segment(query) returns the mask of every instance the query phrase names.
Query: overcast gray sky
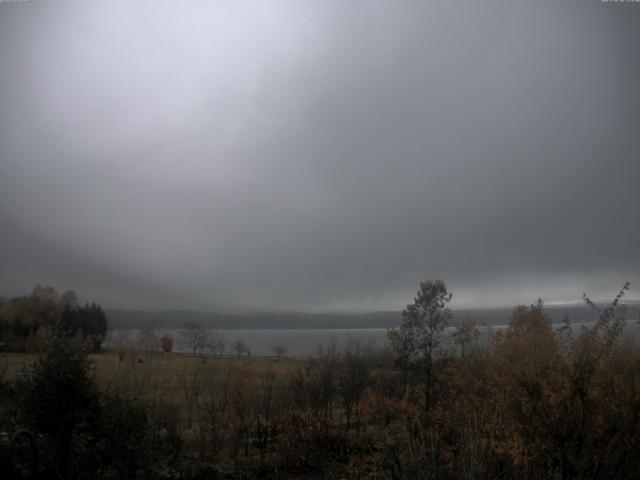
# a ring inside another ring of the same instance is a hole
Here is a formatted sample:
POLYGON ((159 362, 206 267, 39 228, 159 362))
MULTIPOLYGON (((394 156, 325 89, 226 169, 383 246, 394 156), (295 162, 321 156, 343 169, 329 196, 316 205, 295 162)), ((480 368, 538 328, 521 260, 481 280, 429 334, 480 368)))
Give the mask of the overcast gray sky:
POLYGON ((359 311, 400 308, 411 301, 420 280, 440 277, 448 283, 456 307, 512 305, 542 297, 549 301, 579 300, 583 291, 597 297, 611 297, 626 279, 632 282, 631 297, 637 297, 640 286, 640 4, 615 4, 592 0, 538 1, 199 1, 32 1, 0 4, 0 292, 6 296, 30 291, 37 282, 75 289, 81 297, 110 307, 227 310, 359 311))

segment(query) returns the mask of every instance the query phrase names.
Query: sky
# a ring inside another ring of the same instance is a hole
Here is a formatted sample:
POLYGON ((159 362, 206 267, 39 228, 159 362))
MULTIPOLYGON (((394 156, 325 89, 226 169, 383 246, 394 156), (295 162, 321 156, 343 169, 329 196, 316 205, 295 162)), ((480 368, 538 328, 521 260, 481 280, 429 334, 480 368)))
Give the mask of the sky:
POLYGON ((411 302, 420 281, 439 277, 446 282, 456 308, 510 306, 543 298, 549 303, 580 300, 583 291, 595 298, 612 298, 625 281, 631 281, 630 298, 640 298, 640 274, 640 3, 609 3, 598 0, 531 1, 316 1, 29 1, 0 3, 0 296, 28 293, 37 282, 76 291, 80 297, 112 308, 232 311, 362 311, 399 309, 411 302))

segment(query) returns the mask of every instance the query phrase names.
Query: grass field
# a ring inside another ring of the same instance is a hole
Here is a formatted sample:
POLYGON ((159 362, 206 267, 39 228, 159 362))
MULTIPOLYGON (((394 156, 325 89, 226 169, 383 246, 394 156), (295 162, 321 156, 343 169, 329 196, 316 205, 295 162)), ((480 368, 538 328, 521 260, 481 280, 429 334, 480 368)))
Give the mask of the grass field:
MULTIPOLYGON (((262 385, 267 377, 274 381, 284 380, 292 370, 303 365, 306 360, 292 357, 277 358, 273 357, 198 357, 173 353, 169 354, 129 351, 122 355, 111 351, 88 355, 95 380, 101 390, 127 395, 153 402, 160 401, 176 406, 182 418, 190 416, 189 405, 194 404, 233 378, 236 382, 240 377, 256 385, 262 385)), ((1 353, 0 358, 0 380, 12 381, 27 373, 38 357, 32 353, 1 353)))
MULTIPOLYGON (((156 354, 152 355, 132 352, 126 354, 122 360, 116 352, 105 351, 104 353, 90 354, 89 358, 95 370, 96 378, 100 383, 113 381, 114 377, 126 371, 139 370, 154 375, 159 374, 166 375, 171 379, 187 370, 194 370, 198 369, 211 373, 218 371, 231 365, 250 364, 259 372, 271 368, 281 373, 304 362, 304 359, 291 357, 283 357, 279 359, 275 357, 258 356, 237 358, 233 356, 217 357, 195 357, 188 355, 174 353, 168 354, 156 354)), ((12 380, 18 377, 36 361, 38 354, 30 353, 0 353, 0 371, 6 380, 12 380)))

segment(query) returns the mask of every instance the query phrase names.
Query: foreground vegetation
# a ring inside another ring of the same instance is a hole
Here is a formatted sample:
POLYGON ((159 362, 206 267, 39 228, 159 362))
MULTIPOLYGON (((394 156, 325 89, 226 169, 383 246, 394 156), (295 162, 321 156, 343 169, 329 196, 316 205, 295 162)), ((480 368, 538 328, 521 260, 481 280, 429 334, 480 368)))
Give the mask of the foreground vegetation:
POLYGON ((640 478, 640 349, 621 334, 626 318, 620 300, 628 286, 603 310, 595 326, 576 330, 568 317, 561 328, 554 328, 545 316, 542 302, 515 308, 508 329, 494 333, 488 346, 480 344, 478 327, 469 321, 456 326, 456 352, 448 351, 442 341, 442 331, 451 316, 446 304, 452 299, 443 282, 423 282, 413 304, 406 306, 400 328, 390 332, 392 351, 374 352, 353 341, 340 349, 327 345, 312 359, 218 359, 162 353, 153 349, 89 355, 81 336, 53 332, 37 357, 4 354, 0 407, 0 430, 14 432, 23 427, 34 433, 41 455, 37 468, 28 457, 29 446, 1 451, 25 473, 39 473, 42 478, 264 478, 481 479, 489 478, 564 479, 640 478))

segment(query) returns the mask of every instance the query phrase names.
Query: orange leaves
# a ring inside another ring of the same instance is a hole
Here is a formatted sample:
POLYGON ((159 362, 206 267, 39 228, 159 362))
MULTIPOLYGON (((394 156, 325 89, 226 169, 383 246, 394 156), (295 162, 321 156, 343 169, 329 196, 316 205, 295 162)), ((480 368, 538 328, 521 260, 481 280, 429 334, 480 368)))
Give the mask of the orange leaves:
POLYGON ((282 411, 276 422, 281 428, 277 437, 274 453, 274 460, 281 468, 294 473, 304 473, 311 472, 323 463, 335 460, 344 461, 348 453, 348 444, 344 432, 332 422, 317 416, 310 410, 289 410, 282 411))
POLYGON ((172 337, 165 335, 160 338, 160 346, 164 353, 169 353, 173 350, 174 346, 174 342, 172 337))

